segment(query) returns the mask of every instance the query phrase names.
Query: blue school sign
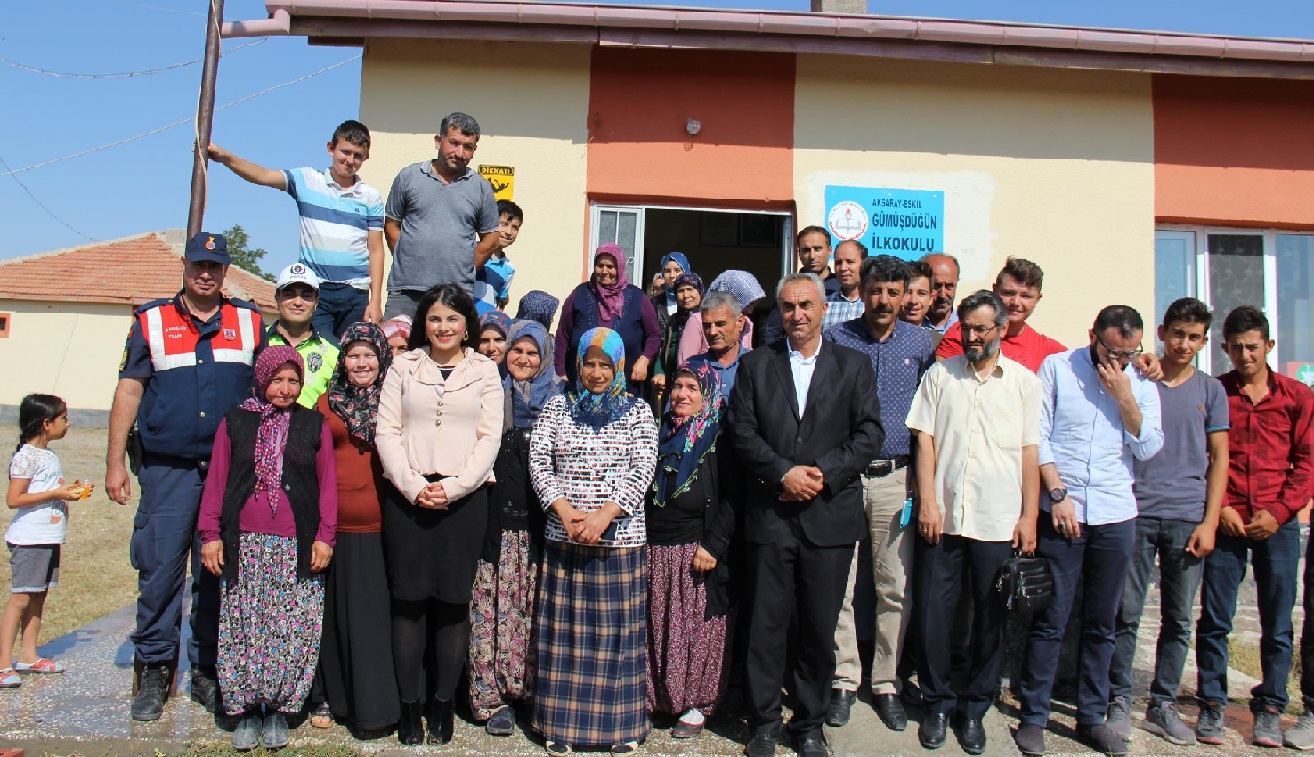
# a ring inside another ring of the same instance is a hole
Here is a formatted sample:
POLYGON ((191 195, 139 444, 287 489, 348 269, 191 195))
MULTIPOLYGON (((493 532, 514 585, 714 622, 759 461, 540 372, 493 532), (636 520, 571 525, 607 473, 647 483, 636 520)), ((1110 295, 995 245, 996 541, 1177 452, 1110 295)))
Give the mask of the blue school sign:
POLYGON ((925 254, 944 252, 944 192, 934 191, 836 186, 825 186, 825 201, 827 225, 836 242, 855 239, 866 245, 872 255, 889 254, 907 260, 915 260, 925 254))

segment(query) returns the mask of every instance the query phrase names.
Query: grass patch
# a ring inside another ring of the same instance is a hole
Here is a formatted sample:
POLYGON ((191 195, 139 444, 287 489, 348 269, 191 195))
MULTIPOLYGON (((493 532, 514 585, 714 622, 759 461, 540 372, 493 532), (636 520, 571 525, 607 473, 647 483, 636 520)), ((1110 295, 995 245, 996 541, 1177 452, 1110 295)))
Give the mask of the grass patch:
MULTIPOLYGON (((135 601, 137 594, 137 575, 129 563, 128 548, 137 501, 137 482, 132 479, 134 497, 127 506, 121 506, 109 500, 104 491, 106 431, 102 429, 79 429, 74 427, 64 439, 50 446, 58 456, 66 479, 88 478, 96 482, 96 490, 89 499, 70 504, 68 538, 61 555, 59 586, 51 592, 46 604, 39 641, 43 643, 54 639, 135 601)), ((0 563, 0 582, 7 600, 10 584, 10 566, 7 549, 0 563)), ((18 429, 13 426, 0 426, 0 440, 17 440, 18 429)), ((4 506, 0 511, 0 529, 7 529, 15 511, 4 506)))
MULTIPOLYGON (((1239 641, 1233 636, 1229 641, 1229 667, 1256 679, 1262 679, 1263 674, 1260 657, 1260 650, 1257 644, 1239 641)), ((1299 639, 1299 626, 1295 630, 1295 638, 1291 669, 1287 681, 1287 690, 1289 697, 1289 703, 1286 709, 1287 714, 1300 715, 1304 710, 1300 688, 1301 658, 1301 647, 1299 639)))

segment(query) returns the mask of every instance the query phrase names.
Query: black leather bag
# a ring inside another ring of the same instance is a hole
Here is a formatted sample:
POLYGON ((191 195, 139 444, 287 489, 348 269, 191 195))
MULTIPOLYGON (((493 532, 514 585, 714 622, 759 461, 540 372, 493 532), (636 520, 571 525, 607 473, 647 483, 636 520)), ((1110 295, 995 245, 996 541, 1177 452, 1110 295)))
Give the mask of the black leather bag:
POLYGON ((1046 560, 1040 557, 1026 557, 1016 554, 1003 562, 996 576, 995 585, 1007 610, 1015 612, 1033 613, 1047 609, 1053 600, 1054 590, 1053 578, 1046 560))

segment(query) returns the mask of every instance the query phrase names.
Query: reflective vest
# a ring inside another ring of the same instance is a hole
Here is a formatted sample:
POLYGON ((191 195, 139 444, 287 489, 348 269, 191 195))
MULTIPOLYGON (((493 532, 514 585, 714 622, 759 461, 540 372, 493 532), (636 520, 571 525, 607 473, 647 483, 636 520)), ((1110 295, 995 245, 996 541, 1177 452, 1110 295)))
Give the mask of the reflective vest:
POLYGON ((183 308, 178 297, 150 302, 136 309, 139 330, 149 349, 153 371, 145 389, 137 418, 144 451, 151 455, 202 461, 210 458, 217 426, 227 411, 251 395, 254 358, 261 341, 261 317, 255 306, 237 299, 223 299, 218 316, 203 324, 183 308))

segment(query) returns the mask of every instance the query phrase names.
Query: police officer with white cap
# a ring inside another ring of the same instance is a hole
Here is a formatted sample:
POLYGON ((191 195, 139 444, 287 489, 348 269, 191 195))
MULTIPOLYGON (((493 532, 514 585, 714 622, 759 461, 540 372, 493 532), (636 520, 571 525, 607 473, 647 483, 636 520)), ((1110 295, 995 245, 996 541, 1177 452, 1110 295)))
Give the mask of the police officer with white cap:
POLYGON ((292 345, 301 356, 305 365, 305 380, 297 403, 308 408, 314 408, 319 398, 327 389, 338 360, 338 335, 332 334, 322 335, 313 327, 312 320, 318 303, 320 280, 310 268, 299 262, 283 268, 276 280, 276 301, 280 317, 269 329, 267 334, 269 345, 292 345))

